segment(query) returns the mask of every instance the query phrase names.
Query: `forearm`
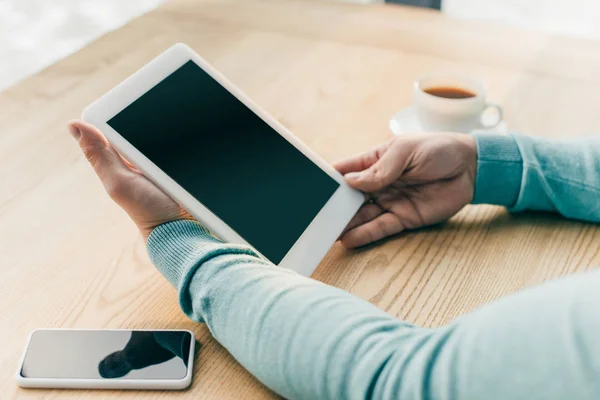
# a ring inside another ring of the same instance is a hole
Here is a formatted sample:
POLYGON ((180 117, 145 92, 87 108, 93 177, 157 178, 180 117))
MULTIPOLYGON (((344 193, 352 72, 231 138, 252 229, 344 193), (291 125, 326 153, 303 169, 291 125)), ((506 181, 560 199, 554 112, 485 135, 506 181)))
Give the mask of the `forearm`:
POLYGON ((156 229, 149 239, 148 246, 152 260, 179 290, 182 309, 192 319, 205 322, 214 336, 247 369, 270 388, 288 398, 367 398, 374 393, 384 393, 384 385, 372 386, 370 382, 381 382, 382 367, 398 347, 416 347, 423 339, 414 333, 411 325, 395 319, 369 303, 340 290, 274 266, 259 259, 247 248, 223 244, 207 235, 197 224, 187 221, 167 224, 156 229))
POLYGON ((553 140, 517 135, 482 134, 475 134, 478 151, 477 176, 473 204, 485 203, 506 206, 513 211, 536 210, 557 212, 567 217, 591 221, 600 221, 600 140, 593 138, 574 140, 553 140))
POLYGON ((206 322, 216 339, 227 348, 238 361, 262 382, 287 398, 362 398, 453 399, 459 400, 520 398, 527 399, 597 398, 600 394, 596 377, 600 372, 600 362, 588 356, 600 353, 600 343, 595 343, 600 330, 595 314, 600 302, 594 291, 600 281, 600 274, 553 284, 513 296, 458 320, 453 324, 435 329, 418 328, 390 316, 374 306, 343 291, 273 266, 259 259, 249 249, 223 244, 210 237, 196 223, 185 221, 163 225, 154 231, 147 244, 154 264, 179 288, 181 307, 193 319, 206 322))

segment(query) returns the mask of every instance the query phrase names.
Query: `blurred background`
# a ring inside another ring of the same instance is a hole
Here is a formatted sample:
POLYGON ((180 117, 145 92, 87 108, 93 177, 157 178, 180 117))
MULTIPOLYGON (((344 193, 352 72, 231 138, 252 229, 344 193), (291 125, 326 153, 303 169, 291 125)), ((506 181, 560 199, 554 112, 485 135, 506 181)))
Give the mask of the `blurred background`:
MULTIPOLYGON (((156 7, 166 0, 0 0, 0 91, 79 49, 98 37, 125 24, 130 20, 156 7)), ((527 28, 537 29, 569 36, 600 39, 600 0, 392 0, 386 2, 438 9, 451 17, 496 21, 527 28)), ((343 1, 362 4, 383 3, 385 0, 321 0, 326 1, 343 1)))

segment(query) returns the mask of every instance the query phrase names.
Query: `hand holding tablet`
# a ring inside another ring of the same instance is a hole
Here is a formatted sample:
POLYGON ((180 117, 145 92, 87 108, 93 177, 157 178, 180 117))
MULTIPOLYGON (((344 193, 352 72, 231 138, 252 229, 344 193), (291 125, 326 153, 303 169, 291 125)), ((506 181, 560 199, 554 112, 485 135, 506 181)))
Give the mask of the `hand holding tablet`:
POLYGON ((304 145, 284 127, 257 106, 233 85, 185 45, 176 44, 86 109, 82 117, 97 126, 125 158, 217 236, 225 241, 250 245, 274 264, 292 269, 309 276, 364 201, 362 193, 348 186, 341 175, 304 145))

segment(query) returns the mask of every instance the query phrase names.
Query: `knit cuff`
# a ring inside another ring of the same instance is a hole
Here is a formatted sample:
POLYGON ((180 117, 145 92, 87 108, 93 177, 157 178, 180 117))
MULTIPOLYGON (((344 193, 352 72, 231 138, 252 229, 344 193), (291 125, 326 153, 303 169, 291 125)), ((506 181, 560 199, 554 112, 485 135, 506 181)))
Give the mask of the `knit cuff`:
POLYGON ((507 135, 484 133, 473 134, 476 141, 478 157, 477 164, 477 171, 473 204, 491 204, 509 207, 513 206, 518 198, 521 185, 523 169, 523 161, 517 143, 512 136, 507 135))
POLYGON ((174 287, 179 288, 188 270, 197 260, 202 258, 202 253, 207 253, 214 249, 215 245, 221 245, 220 241, 210 234, 210 232, 200 225, 198 222, 189 220, 178 220, 163 224, 155 228, 151 233, 147 241, 146 247, 151 261, 168 280, 174 287))

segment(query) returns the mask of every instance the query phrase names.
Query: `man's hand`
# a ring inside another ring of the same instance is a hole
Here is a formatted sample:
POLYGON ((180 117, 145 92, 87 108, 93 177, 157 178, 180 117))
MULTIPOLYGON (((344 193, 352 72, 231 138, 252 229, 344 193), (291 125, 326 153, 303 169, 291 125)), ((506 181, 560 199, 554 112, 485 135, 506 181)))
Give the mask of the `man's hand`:
POLYGON ((145 177, 125 160, 119 154, 109 143, 99 130, 93 126, 82 121, 72 121, 67 125, 71 134, 79 143, 81 149, 99 177, 109 195, 117 204, 123 208, 138 227, 145 241, 156 226, 171 221, 181 219, 191 219, 190 215, 153 183, 145 177))
POLYGON ((364 245, 405 230, 434 224, 448 219, 473 200, 477 158, 476 142, 472 136, 464 134, 442 133, 444 134, 423 134, 398 137, 370 151, 339 162, 335 166, 350 185, 370 195, 370 201, 363 206, 349 224, 340 239, 343 245, 350 248, 364 245))

